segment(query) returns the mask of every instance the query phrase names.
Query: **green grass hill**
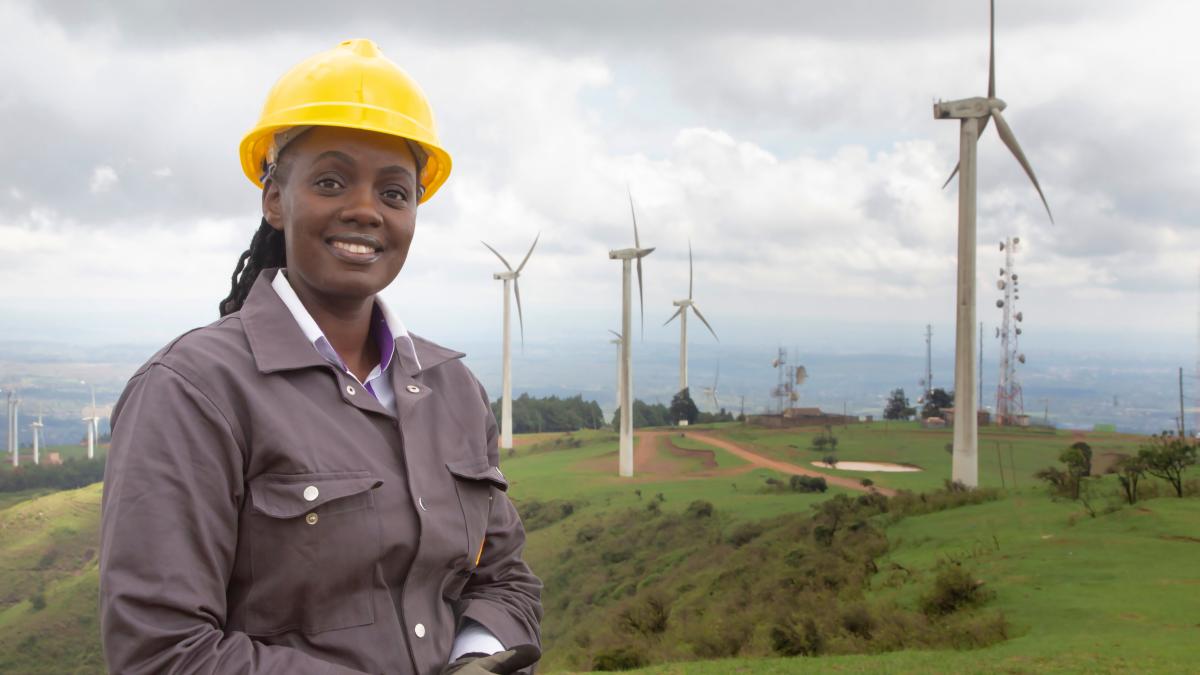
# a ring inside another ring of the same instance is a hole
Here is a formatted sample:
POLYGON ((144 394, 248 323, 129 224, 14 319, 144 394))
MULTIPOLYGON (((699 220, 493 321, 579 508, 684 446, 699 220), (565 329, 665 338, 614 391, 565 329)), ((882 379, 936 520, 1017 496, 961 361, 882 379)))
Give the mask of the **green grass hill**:
MULTIPOLYGON (((987 489, 965 494, 942 489, 950 470, 950 432, 891 422, 825 429, 767 430, 725 424, 701 429, 639 432, 635 478, 617 478, 616 436, 604 431, 518 437, 518 447, 501 461, 530 535, 525 557, 546 583, 543 673, 643 666, 642 673, 1195 672, 1195 645, 1200 643, 1200 470, 1190 470, 1192 496, 1177 500, 1154 480, 1147 481, 1147 498, 1133 506, 1121 504, 1114 475, 1095 479, 1099 496, 1095 518, 1074 501, 1053 500, 1032 476, 1078 439, 1091 443, 1096 457, 1133 453, 1146 438, 1119 434, 984 429, 981 439, 980 483, 987 489), (812 449, 814 438, 826 432, 838 437, 838 459, 912 464, 924 469, 914 473, 856 472, 812 466, 826 454, 812 449), (821 493, 789 490, 788 476, 761 466, 755 456, 850 480, 821 493), (877 486, 927 493, 886 499, 854 484, 867 477, 877 486), (695 431, 714 434, 751 453, 743 456, 706 443, 695 431)), ((0 673, 103 673, 96 616, 96 547, 101 485, 76 490, 0 493, 0 673)))

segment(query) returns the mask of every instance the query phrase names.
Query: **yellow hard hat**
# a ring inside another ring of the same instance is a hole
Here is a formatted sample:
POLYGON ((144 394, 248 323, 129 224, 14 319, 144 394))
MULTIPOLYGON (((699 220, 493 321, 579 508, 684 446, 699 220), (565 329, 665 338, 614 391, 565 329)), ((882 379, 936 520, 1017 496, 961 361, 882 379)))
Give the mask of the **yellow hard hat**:
POLYGON ((301 62, 280 78, 269 93, 258 123, 240 142, 240 157, 244 174, 261 189, 267 158, 277 133, 294 126, 331 126, 361 129, 408 139, 420 145, 428 156, 420 181, 424 189, 420 202, 428 200, 446 180, 451 170, 451 157, 439 144, 432 109, 420 86, 395 63, 385 57, 373 41, 365 39, 346 40, 333 49, 319 53, 301 62))

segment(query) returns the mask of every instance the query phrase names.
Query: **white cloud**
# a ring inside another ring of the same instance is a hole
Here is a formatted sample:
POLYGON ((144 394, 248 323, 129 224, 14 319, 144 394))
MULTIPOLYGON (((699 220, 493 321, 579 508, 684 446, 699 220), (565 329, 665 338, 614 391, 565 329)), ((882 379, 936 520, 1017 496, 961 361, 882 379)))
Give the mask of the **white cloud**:
POLYGON ((102 194, 108 192, 119 182, 119 178, 114 168, 104 165, 94 167, 89 183, 89 191, 94 195, 102 194))

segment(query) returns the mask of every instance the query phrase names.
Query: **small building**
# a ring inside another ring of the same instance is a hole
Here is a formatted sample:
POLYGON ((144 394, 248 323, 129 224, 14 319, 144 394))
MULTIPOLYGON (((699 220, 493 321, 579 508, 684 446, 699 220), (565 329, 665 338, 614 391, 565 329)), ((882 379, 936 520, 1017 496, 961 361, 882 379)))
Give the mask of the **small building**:
MULTIPOLYGON (((981 409, 977 411, 977 426, 988 426, 991 422, 991 414, 986 410, 981 409)), ((954 426, 955 410, 952 406, 947 408, 942 408, 941 411, 945 421, 945 426, 954 426)))

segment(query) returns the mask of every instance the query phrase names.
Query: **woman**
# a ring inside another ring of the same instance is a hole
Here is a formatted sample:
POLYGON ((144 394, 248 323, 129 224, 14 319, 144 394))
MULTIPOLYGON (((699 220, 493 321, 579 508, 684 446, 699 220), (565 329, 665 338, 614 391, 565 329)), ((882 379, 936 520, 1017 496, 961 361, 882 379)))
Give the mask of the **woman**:
POLYGON ((431 111, 420 88, 368 40, 352 40, 298 64, 271 91, 260 122, 241 143, 242 168, 262 192, 263 222, 234 271, 231 294, 221 304, 221 320, 183 335, 151 358, 130 380, 112 415, 113 434, 105 481, 101 543, 101 620, 106 659, 116 673, 510 673, 530 665, 539 658, 540 583, 520 558, 525 536, 498 465, 496 426, 485 391, 453 351, 409 333, 377 295, 402 269, 413 237, 418 203, 430 198, 450 173, 450 157, 438 144, 431 111))

